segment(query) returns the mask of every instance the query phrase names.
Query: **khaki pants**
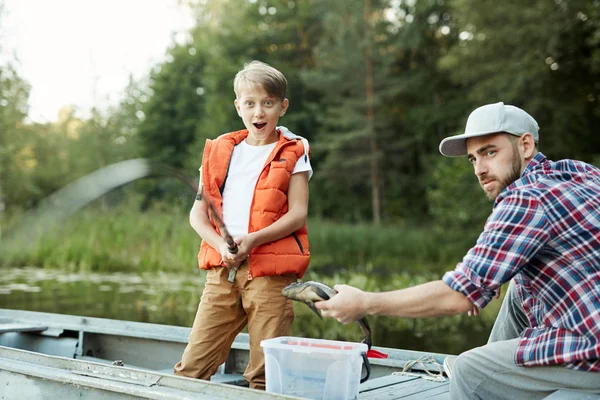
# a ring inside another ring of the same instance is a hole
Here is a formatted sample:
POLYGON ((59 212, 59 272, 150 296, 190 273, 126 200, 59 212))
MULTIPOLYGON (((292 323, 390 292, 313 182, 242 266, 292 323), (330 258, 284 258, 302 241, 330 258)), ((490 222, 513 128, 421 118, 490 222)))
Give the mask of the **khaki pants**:
POLYGON ((487 344, 460 354, 454 363, 450 388, 450 396, 451 400, 476 399, 490 400, 501 399, 543 399, 555 391, 562 389, 576 390, 587 393, 600 393, 600 373, 575 370, 560 366, 548 366, 526 367, 515 364, 515 357, 521 332, 530 325, 523 310, 513 279, 510 284, 487 344))
POLYGON ((180 361, 173 367, 176 375, 208 380, 226 360, 235 337, 248 324, 250 347, 249 363, 243 375, 252 388, 265 390, 265 374, 264 355, 260 344, 262 340, 290 334, 294 317, 292 302, 281 295, 282 288, 297 280, 296 274, 255 278, 248 281, 248 265, 238 269, 234 283, 227 281, 229 269, 225 267, 216 267, 207 271, 206 283, 187 345, 180 361))

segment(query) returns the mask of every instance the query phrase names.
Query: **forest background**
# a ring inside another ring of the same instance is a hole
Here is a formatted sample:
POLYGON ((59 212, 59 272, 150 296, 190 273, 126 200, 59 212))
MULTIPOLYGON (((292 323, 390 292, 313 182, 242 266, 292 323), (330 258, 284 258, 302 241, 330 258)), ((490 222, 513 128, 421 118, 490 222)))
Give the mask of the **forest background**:
MULTIPOLYGON (((600 166, 600 0, 249 0, 187 1, 197 18, 184 43, 173 43, 166 51, 165 61, 154 66, 143 79, 131 80, 119 105, 104 111, 93 110, 89 118, 75 108, 63 108, 58 122, 34 123, 27 121, 29 84, 20 77, 16 62, 0 66, 0 195, 2 238, 9 237, 52 193, 85 175, 121 160, 144 157, 177 169, 196 180, 205 140, 244 127, 234 109, 233 76, 245 63, 257 58, 282 70, 289 82, 290 110, 279 123, 310 140, 314 175, 310 182, 309 233, 312 254, 311 271, 329 276, 346 272, 345 280, 367 289, 382 290, 388 284, 351 280, 356 276, 410 276, 410 282, 439 277, 454 266, 474 243, 493 205, 484 198, 466 158, 442 158, 437 147, 444 136, 461 133, 469 112, 479 105, 500 101, 522 107, 538 120, 540 127, 540 150, 551 159, 575 158, 600 166)), ((71 217, 18 247, 3 248, 1 264, 13 267, 28 266, 95 271, 193 271, 200 240, 190 227, 186 216, 193 202, 193 192, 177 179, 166 177, 141 179, 107 194, 71 217)))

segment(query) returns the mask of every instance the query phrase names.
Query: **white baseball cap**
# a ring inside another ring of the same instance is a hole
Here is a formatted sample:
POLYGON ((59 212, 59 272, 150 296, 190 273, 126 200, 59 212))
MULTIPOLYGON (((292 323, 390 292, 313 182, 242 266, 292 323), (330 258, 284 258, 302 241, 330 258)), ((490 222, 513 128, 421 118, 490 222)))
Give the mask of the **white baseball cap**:
POLYGON ((532 134, 536 145, 539 140, 539 126, 535 119, 525 111, 517 107, 510 105, 506 105, 502 102, 492 104, 484 105, 474 110, 469 116, 466 124, 465 133, 445 138, 441 142, 439 146, 440 153, 450 157, 467 155, 466 142, 467 138, 487 135, 497 133, 508 133, 517 136, 521 136, 526 133, 532 134))

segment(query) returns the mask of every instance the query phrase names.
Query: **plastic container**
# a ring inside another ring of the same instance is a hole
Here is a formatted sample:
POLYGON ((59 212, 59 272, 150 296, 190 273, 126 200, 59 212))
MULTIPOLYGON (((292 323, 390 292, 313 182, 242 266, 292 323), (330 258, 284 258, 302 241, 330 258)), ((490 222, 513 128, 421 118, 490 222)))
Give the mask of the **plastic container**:
POLYGON ((366 355, 368 349, 366 344, 349 342, 291 337, 278 337, 261 341, 265 356, 266 384, 266 392, 303 397, 312 399, 337 400, 357 399, 361 380, 362 365, 364 360, 367 373, 362 373, 362 381, 367 380, 370 369, 366 355))

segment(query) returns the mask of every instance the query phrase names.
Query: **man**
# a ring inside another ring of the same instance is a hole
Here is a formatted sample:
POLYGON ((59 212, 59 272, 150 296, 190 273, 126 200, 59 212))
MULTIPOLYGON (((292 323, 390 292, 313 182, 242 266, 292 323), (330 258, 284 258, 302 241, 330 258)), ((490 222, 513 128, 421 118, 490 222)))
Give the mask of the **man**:
POLYGON ((348 323, 366 315, 374 314, 414 318, 448 316, 467 312, 476 314, 498 294, 502 283, 511 282, 487 345, 460 354, 451 367, 451 399, 527 399, 542 398, 559 389, 571 389, 600 394, 600 170, 586 163, 572 160, 550 161, 538 150, 538 124, 529 114, 517 107, 496 103, 479 107, 470 114, 464 134, 446 138, 440 143, 440 152, 446 156, 467 156, 486 196, 495 203, 478 241, 453 271, 447 272, 441 280, 387 293, 370 293, 345 285, 336 285, 339 294, 330 300, 316 303, 323 315, 348 323))

